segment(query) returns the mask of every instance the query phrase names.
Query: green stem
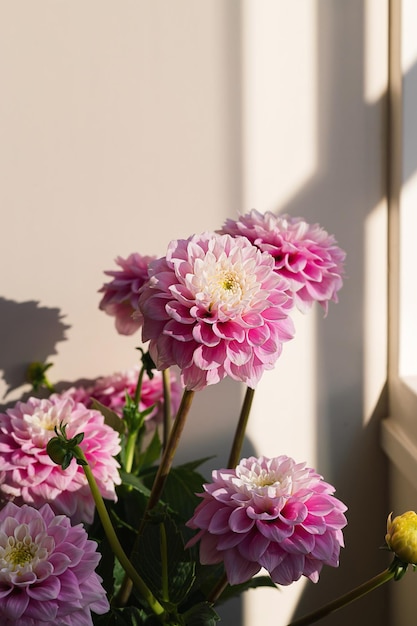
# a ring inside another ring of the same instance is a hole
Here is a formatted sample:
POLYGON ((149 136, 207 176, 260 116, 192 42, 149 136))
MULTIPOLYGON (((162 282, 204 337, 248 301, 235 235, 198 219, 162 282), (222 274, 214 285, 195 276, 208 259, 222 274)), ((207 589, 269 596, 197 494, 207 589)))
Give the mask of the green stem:
POLYGON ((166 448, 171 428, 171 397, 170 374, 169 369, 162 370, 163 384, 163 392, 164 396, 163 411, 163 438, 162 447, 164 451, 166 448))
POLYGON ((168 564, 167 539, 165 526, 162 522, 159 526, 160 530, 160 542, 161 564, 162 574, 161 572, 162 584, 162 597, 163 601, 168 602, 169 600, 169 592, 168 569, 168 564))
POLYGON ((314 623, 341 608, 360 598, 395 577, 395 572, 390 569, 387 569, 344 595, 304 617, 291 622, 288 626, 307 626, 314 623))
POLYGON ((194 391, 188 390, 184 390, 180 406, 171 431, 169 436, 168 441, 155 477, 147 507, 146 514, 159 502, 164 486, 172 465, 173 461, 191 405, 194 395, 194 391))
POLYGON ((216 584, 215 584, 213 588, 207 597, 207 601, 214 605, 215 603, 220 597, 227 586, 228 582, 226 574, 223 574, 216 584))
MULTIPOLYGON (((251 409, 255 390, 251 388, 247 387, 245 396, 231 449, 228 464, 228 468, 232 469, 235 468, 239 461, 251 409)), ((227 576, 224 573, 222 576, 212 589, 208 597, 208 601, 214 604, 219 598, 228 584, 227 576)))
MULTIPOLYGON (((150 496, 147 505, 144 516, 138 530, 137 536, 131 553, 137 551, 140 536, 146 523, 149 513, 159 501, 175 455, 185 423, 194 395, 194 391, 188 390, 184 390, 180 406, 173 425, 170 435, 154 480, 150 496)), ((129 598, 132 587, 132 582, 127 574, 123 580, 118 594, 117 603, 118 606, 125 606, 129 598)))
POLYGON ((98 513, 111 548, 117 558, 125 571, 139 592, 156 616, 163 622, 165 617, 165 610, 152 593, 146 584, 140 576, 126 555, 120 543, 113 526, 101 495, 91 469, 86 460, 83 451, 78 445, 75 449, 77 458, 85 462, 82 466, 95 502, 98 513))
MULTIPOLYGON (((125 450, 125 459, 124 468, 127 473, 130 473, 132 469, 134 459, 136 444, 139 432, 136 428, 134 431, 128 433, 125 450)), ((136 385, 134 397, 133 398, 137 411, 139 410, 139 406, 142 384, 145 371, 145 367, 142 366, 139 373, 138 380, 136 385)))
POLYGON ((228 462, 228 468, 233 468, 238 464, 244 440, 247 425, 249 417, 255 390, 248 387, 247 388, 239 419, 236 430, 228 462))
POLYGON ((130 473, 132 469, 136 447, 136 443, 139 431, 135 429, 135 431, 128 434, 125 451, 125 468, 124 468, 127 473, 130 473))

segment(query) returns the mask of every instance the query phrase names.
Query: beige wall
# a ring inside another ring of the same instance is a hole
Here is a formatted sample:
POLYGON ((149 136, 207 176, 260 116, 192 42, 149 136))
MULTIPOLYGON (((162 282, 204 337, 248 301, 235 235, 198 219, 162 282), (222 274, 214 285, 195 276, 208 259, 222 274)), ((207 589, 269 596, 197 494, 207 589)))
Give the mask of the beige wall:
MULTIPOLYGON (((104 269, 113 269, 113 257, 134 252, 163 254, 169 239, 219 227, 225 218, 253 208, 289 212, 321 224, 335 234, 348 255, 347 278, 338 306, 332 305, 325 321, 319 311, 296 317, 297 339, 286 347, 275 371, 264 376, 257 392, 247 448, 268 455, 288 454, 315 466, 337 485, 339 497, 349 505, 349 525, 341 569, 324 572, 321 586, 297 584, 281 592, 251 591, 234 610, 233 624, 242 612, 241 626, 284 626, 296 609, 298 615, 383 569, 386 560, 377 548, 383 541, 385 518, 385 462, 378 444, 378 422, 385 379, 385 274, 386 270, 384 178, 387 0, 243 0, 110 1, 106 0, 0 0, 0 197, 3 231, 0 253, 2 272, 0 299, 3 380, 0 389, 3 400, 15 399, 27 388, 20 385, 26 363, 36 358, 54 361, 51 377, 58 381, 93 377, 131 366, 138 339, 117 336, 112 320, 97 310, 104 269)), ((218 464, 224 463, 241 394, 240 387, 227 381, 199 395, 179 458, 218 453, 218 464)), ((378 593, 326 622, 336 625, 373 622, 384 625, 385 594, 378 593)))

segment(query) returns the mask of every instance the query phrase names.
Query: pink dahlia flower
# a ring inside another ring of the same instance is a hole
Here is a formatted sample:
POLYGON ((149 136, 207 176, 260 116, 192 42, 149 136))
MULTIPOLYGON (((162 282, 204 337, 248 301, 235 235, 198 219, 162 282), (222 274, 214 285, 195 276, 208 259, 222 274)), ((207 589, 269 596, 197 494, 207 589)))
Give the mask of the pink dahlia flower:
MULTIPOLYGON (((82 402, 85 406, 90 407, 94 398, 105 406, 110 408, 122 417, 127 393, 134 398, 139 374, 139 366, 135 366, 129 370, 100 378, 92 385, 88 387, 72 387, 59 394, 59 397, 71 397, 76 401, 82 402)), ((163 405, 164 399, 162 373, 154 370, 154 375, 151 380, 145 372, 142 382, 139 410, 143 411, 154 405, 152 412, 146 416, 145 423, 148 431, 153 430, 155 426, 163 421, 163 405)), ((175 416, 181 399, 182 389, 174 373, 170 372, 171 414, 175 416)))
POLYGON ((265 369, 272 369, 282 350, 282 343, 292 338, 294 332, 292 320, 287 316, 292 304, 287 281, 273 272, 273 259, 269 254, 261 252, 246 239, 211 233, 206 233, 184 240, 175 240, 170 243, 166 257, 151 262, 149 270, 150 279, 145 285, 139 300, 139 304, 144 320, 142 335, 144 341, 150 340, 150 353, 159 370, 175 364, 180 368, 184 385, 188 390, 198 390, 229 376, 254 388, 265 369))
POLYGON ((122 268, 121 270, 105 271, 104 274, 114 277, 112 281, 104 284, 99 291, 104 293, 99 305, 99 308, 108 314, 115 317, 115 325, 119 334, 126 335, 130 335, 136 332, 142 326, 142 320, 141 315, 138 309, 138 299, 141 288, 148 279, 148 268, 150 261, 157 257, 151 256, 143 256, 137 253, 133 253, 126 259, 119 257, 116 258, 116 263, 122 268))
POLYGON ((333 496, 334 488, 328 484, 312 469, 305 467, 305 463, 296 464, 290 457, 281 456, 271 459, 263 457, 243 459, 235 469, 223 469, 212 473, 213 482, 204 486, 203 500, 196 509, 194 515, 187 525, 200 531, 187 545, 192 546, 200 539, 200 560, 203 565, 224 562, 229 584, 237 584, 247 581, 263 567, 267 570, 275 584, 288 585, 303 575, 317 583, 323 564, 338 566, 340 549, 343 544, 342 528, 347 524, 344 514, 346 506, 333 496))
POLYGON ((287 215, 275 215, 269 211, 263 214, 253 210, 236 220, 227 219, 221 231, 236 236, 244 236, 261 250, 268 252, 274 257, 275 271, 289 280, 294 296, 294 301, 298 309, 304 312, 317 300, 327 314, 329 300, 338 302, 337 293, 343 283, 345 252, 338 247, 334 238, 317 224, 310 225, 301 218, 294 218, 287 215))
MULTIPOLYGON (((91 397, 112 409, 121 416, 125 402, 126 391, 132 397, 134 397, 139 375, 139 367, 137 366, 126 372, 115 374, 111 376, 98 379, 91 391, 91 397)), ((148 430, 152 430, 155 426, 163 421, 163 406, 164 398, 162 373, 154 370, 154 375, 151 380, 145 371, 142 382, 139 406, 139 410, 143 411, 155 404, 155 409, 144 419, 148 430)), ((171 414, 174 416, 179 406, 180 400, 182 393, 182 389, 174 373, 170 372, 170 379, 171 401, 171 414)))
POLYGON ((89 540, 83 525, 71 526, 69 519, 62 515, 56 516, 49 505, 45 504, 38 510, 26 504, 20 508, 10 501, 0 512, 0 611, 3 626, 46 626, 52 624, 63 626, 93 626, 91 611, 101 615, 110 609, 102 584, 102 580, 94 571, 100 559, 96 542, 89 540))
POLYGON ((18 505, 25 503, 38 507, 48 502, 56 514, 62 513, 70 517, 73 523, 84 522, 89 523, 93 521, 95 504, 82 468, 73 458, 67 470, 63 470, 51 460, 46 450, 47 443, 55 435, 54 428, 63 424, 67 425, 66 433, 69 439, 82 431, 85 435, 80 445, 90 466, 102 496, 107 499, 116 500, 115 485, 121 483, 118 471, 119 466, 114 457, 120 450, 119 437, 115 431, 104 423, 104 419, 100 412, 87 409, 82 403, 76 403, 70 398, 53 397, 49 399, 30 398, 26 403, 19 402, 5 413, 0 415, 0 450, 3 474, 0 484, 0 495, 5 499, 13 500, 18 505))

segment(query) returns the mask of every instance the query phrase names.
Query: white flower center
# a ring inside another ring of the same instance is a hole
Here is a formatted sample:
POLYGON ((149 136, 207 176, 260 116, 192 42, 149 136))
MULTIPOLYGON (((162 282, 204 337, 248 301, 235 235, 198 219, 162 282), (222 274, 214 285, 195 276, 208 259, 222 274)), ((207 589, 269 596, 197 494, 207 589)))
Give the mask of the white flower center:
POLYGON ((58 416, 54 415, 49 412, 45 413, 43 410, 38 410, 30 417, 31 425, 36 428, 48 431, 54 431, 54 428, 59 426, 58 416))
POLYGON ((6 537, 2 534, 0 542, 0 572, 16 573, 20 575, 32 570, 35 565, 41 560, 45 559, 48 553, 46 548, 34 541, 31 536, 27 524, 20 524, 15 530, 13 536, 6 537))
POLYGON ((292 492, 293 484, 292 474, 273 467, 266 468, 259 465, 254 464, 249 467, 241 465, 237 466, 237 475, 240 480, 241 487, 245 493, 251 493, 255 492, 261 495, 267 495, 270 497, 288 496, 292 492))
POLYGON ((48 442, 54 435, 55 428, 59 429, 60 425, 70 420, 67 419, 67 412, 60 410, 55 406, 46 407, 40 406, 35 409, 33 413, 24 415, 24 420, 29 431, 34 445, 41 448, 46 446, 48 442))
POLYGON ((193 285, 196 297, 206 304, 209 310, 215 307, 219 307, 226 311, 244 310, 249 305, 254 293, 258 292, 259 286, 255 272, 249 272, 242 259, 231 259, 223 253, 217 259, 209 253, 204 260, 198 260, 195 265, 195 273, 193 279, 193 285))
POLYGON ((211 301, 215 302, 234 303, 241 301, 244 287, 241 283, 241 278, 236 271, 227 269, 219 268, 213 276, 209 277, 207 287, 207 292, 209 293, 211 301))

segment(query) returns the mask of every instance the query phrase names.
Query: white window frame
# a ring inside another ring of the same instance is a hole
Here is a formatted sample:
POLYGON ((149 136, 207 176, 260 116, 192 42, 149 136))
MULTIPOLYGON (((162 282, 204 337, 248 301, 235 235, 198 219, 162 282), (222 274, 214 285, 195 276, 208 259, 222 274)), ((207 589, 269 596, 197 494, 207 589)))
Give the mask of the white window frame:
POLYGON ((417 22, 417 7, 414 0, 390 0, 390 61, 388 169, 389 183, 389 348, 388 369, 389 416, 382 424, 382 446, 393 464, 413 487, 417 488, 417 282, 414 278, 417 254, 417 176, 413 153, 417 144, 417 109, 416 104, 417 84, 417 47, 415 43, 415 26, 417 22))

